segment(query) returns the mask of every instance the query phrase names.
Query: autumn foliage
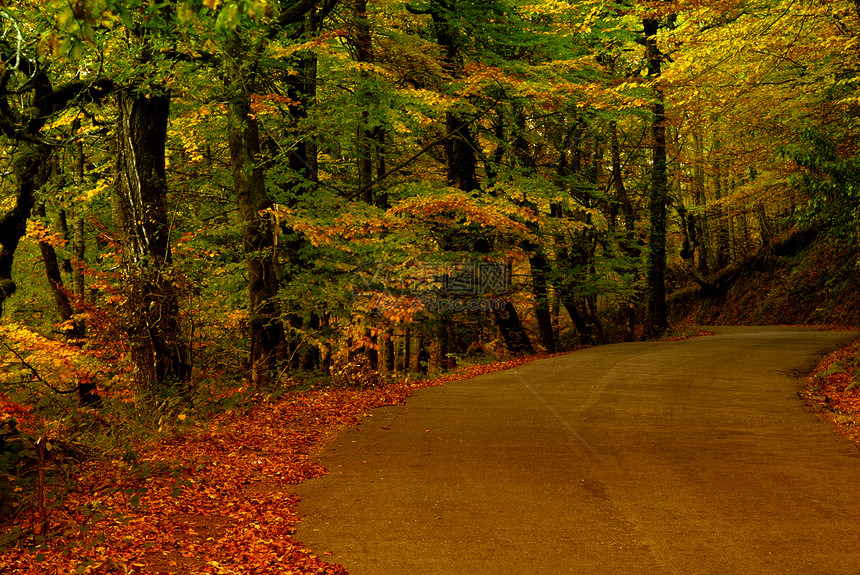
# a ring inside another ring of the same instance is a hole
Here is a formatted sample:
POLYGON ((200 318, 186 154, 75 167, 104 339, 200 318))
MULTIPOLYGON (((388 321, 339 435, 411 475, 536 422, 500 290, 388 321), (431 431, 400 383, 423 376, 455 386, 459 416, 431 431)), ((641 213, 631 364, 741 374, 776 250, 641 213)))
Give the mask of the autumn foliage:
POLYGON ((824 419, 830 423, 839 433, 860 445, 860 341, 854 341, 849 345, 824 357, 818 364, 808 378, 808 382, 802 393, 804 400, 824 419))
MULTIPOLYGON (((310 460, 314 449, 334 428, 355 423, 364 409, 401 401, 416 387, 415 374, 438 376, 468 362, 517 356, 662 335, 667 323, 666 294, 686 292, 718 307, 748 269, 771 268, 787 296, 755 295, 772 316, 785 317, 779 306, 805 307, 819 322, 860 320, 860 306, 841 305, 857 296, 860 225, 860 6, 856 0, 673 1, 659 2, 305 0, 0 0, 0 496, 5 568, 34 573, 187 571, 212 573, 333 572, 290 538, 297 519, 286 486, 323 471, 310 460), (803 257, 817 268, 844 259, 840 274, 801 274, 803 257), (499 271, 491 289, 482 291, 481 265, 499 271), (803 255, 812 240, 833 247, 823 256, 803 255)), ((851 409, 856 387, 836 371, 813 394, 841 414, 851 409)))
MULTIPOLYGON (((300 519, 296 512, 296 497, 290 493, 290 486, 327 471, 312 459, 328 437, 344 426, 357 425, 367 411, 379 406, 400 404, 417 388, 441 384, 519 365, 535 358, 522 358, 512 361, 472 367, 438 379, 415 382, 406 381, 365 388, 321 388, 289 394, 275 401, 258 394, 248 393, 248 407, 226 412, 210 421, 193 422, 183 414, 176 415, 183 433, 113 461, 91 461, 74 474, 72 490, 52 503, 45 531, 40 534, 36 514, 22 514, 17 519, 18 539, 0 554, 0 570, 26 574, 110 573, 303 574, 346 574, 344 568, 321 561, 292 536, 300 519)), ((6 404, 4 411, 21 410, 6 404)))

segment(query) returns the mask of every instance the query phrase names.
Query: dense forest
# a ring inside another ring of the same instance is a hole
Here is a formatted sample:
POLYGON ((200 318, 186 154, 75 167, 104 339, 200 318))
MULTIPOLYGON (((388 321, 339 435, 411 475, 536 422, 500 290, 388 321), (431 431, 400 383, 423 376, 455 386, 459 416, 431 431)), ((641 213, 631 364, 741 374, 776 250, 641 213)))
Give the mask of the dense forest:
MULTIPOLYGON (((0 534, 0 543, 45 541, 45 505, 63 506, 52 485, 93 484, 89 499, 70 500, 68 550, 91 523, 110 519, 103 506, 134 508, 147 492, 152 510, 192 484, 172 464, 138 454, 144 445, 195 421, 289 392, 289 405, 272 408, 227 441, 282 455, 297 475, 316 473, 294 446, 311 444, 301 422, 288 441, 276 434, 277 417, 328 423, 350 403, 352 413, 409 391, 379 391, 379 382, 408 382, 499 359, 513 362, 583 346, 660 337, 679 318, 732 321, 860 322, 860 154, 860 0, 618 0, 412 0, 0 0, 0 476, 0 521, 12 528, 0 534), (74 479, 60 461, 100 460, 117 466, 74 479), (383 394, 372 400, 328 396, 334 388, 383 394), (162 474, 163 492, 147 482, 162 474), (101 476, 123 478, 100 487, 101 476)), ((207 463, 222 457, 215 431, 198 443, 207 463)), ((241 478, 223 475, 224 494, 241 492, 241 478)), ((74 561, 61 547, 52 561, 74 561)), ((201 502, 213 498, 199 483, 201 502)))
POLYGON ((0 0, 0 343, 3 413, 8 416, 43 409, 45 430, 67 429, 73 409, 129 400, 158 409, 208 404, 240 387, 270 390, 321 376, 343 384, 368 384, 381 377, 450 369, 470 355, 505 357, 659 336, 669 325, 666 295, 686 287, 704 295, 723 294, 742 268, 817 233, 855 259, 860 248, 860 96, 860 1, 762 0, 714 1, 338 0, 0 0))

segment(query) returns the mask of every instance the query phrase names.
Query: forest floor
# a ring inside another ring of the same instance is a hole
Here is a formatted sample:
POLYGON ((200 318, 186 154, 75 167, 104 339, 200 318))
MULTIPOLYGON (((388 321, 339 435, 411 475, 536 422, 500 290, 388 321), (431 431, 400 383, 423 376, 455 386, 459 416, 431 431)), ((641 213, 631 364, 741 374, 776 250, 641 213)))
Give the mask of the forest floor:
POLYGON ((801 395, 805 402, 838 433, 860 446, 860 340, 855 340, 849 345, 824 357, 812 373, 807 376, 807 383, 801 395))
MULTIPOLYGON (((229 411, 208 422, 187 421, 182 434, 141 451, 133 461, 90 462, 69 474, 74 489, 49 501, 45 532, 39 535, 39 518, 36 513, 20 518, 12 530, 25 534, 0 552, 0 573, 40 574, 101 573, 257 573, 306 574, 347 573, 342 567, 324 562, 293 537, 300 519, 290 487, 327 472, 312 458, 340 428, 357 425, 371 408, 401 404, 417 389, 511 368, 547 355, 465 368, 441 378, 423 381, 405 381, 368 389, 318 388, 289 394, 276 401, 263 401, 249 409, 229 411)), ((860 443, 860 392, 833 363, 845 362, 852 352, 845 349, 824 359, 812 377, 804 397, 845 435, 860 443)), ((687 327, 665 338, 670 341, 712 333, 687 327)))
POLYGON ((67 471, 73 488, 61 497, 49 495, 47 521, 42 535, 38 513, 23 516, 4 535, 7 540, 19 537, 0 551, 0 572, 39 575, 85 573, 196 573, 315 574, 346 573, 342 568, 322 562, 292 536, 300 519, 296 511, 297 498, 290 494, 290 487, 327 471, 311 458, 339 428, 357 425, 368 410, 381 406, 401 404, 417 389, 506 369, 547 356, 543 355, 463 368, 438 379, 400 382, 364 389, 325 387, 290 393, 276 401, 260 400, 254 408, 226 412, 209 422, 184 421, 183 433, 139 451, 133 461, 88 461, 79 469, 67 471))

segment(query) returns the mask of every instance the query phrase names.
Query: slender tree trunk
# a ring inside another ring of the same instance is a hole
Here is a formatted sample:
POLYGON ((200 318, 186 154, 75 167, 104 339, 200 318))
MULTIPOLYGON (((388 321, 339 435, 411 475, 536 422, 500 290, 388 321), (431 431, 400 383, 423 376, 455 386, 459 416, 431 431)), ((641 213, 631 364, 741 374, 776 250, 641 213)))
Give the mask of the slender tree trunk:
MULTIPOLYGON (((83 301, 85 295, 85 282, 83 265, 85 261, 85 233, 84 218, 80 216, 75 216, 72 223, 72 250, 74 294, 83 301)), ((84 182, 84 176, 85 158, 82 141, 78 139, 73 144, 73 177, 76 184, 81 187, 84 182)), ((80 128, 80 122, 76 119, 73 125, 73 129, 76 133, 80 128)), ((81 333, 85 330, 84 320, 79 320, 81 333)))
POLYGON ((755 210, 762 247, 767 246, 773 238, 773 230, 765 208, 764 202, 760 202, 756 204, 755 210))
MULTIPOLYGON (((665 331, 668 326, 665 280, 666 256, 666 206, 668 191, 668 179, 666 154, 665 107, 662 87, 658 83, 655 88, 654 101, 652 108, 652 158, 649 206, 650 217, 649 226, 649 248, 647 262, 647 275, 646 279, 648 303, 646 317, 646 334, 651 337, 656 337, 665 331)), ((643 19, 645 35, 646 56, 648 60, 649 76, 655 79, 660 77, 662 56, 656 44, 656 36, 659 26, 659 20, 652 18, 643 19)))
MULTIPOLYGON (((703 140, 700 128, 694 127, 692 132, 694 145, 694 156, 693 195, 697 206, 704 208, 707 203, 705 190, 704 149, 703 140)), ((695 219, 695 229, 698 240, 695 245, 698 256, 698 270, 701 275, 706 275, 710 272, 711 246, 711 236, 709 228, 709 221, 706 209, 702 209, 695 219)))
MULTIPOLYGON (((366 126, 370 115, 368 108, 372 99, 372 94, 367 85, 369 80, 367 71, 363 70, 359 74, 359 84, 356 94, 362 107, 357 128, 356 141, 358 168, 358 188, 361 194, 361 199, 368 204, 373 204, 373 189, 371 185, 373 176, 372 147, 373 149, 372 135, 366 126)), ((367 19, 367 0, 354 0, 353 25, 351 40, 355 50, 357 63, 366 64, 373 62, 372 45, 369 25, 367 19)))
POLYGON ((423 374, 427 374, 429 365, 430 357, 427 349, 425 335, 423 332, 418 336, 417 348, 416 371, 423 374))
POLYGON ((411 366, 411 357, 412 353, 411 344, 411 330, 407 327, 404 332, 403 341, 403 346, 402 369, 405 373, 409 373, 411 366))
MULTIPOLYGON (((587 264, 586 251, 580 237, 575 234, 558 237, 558 244, 556 248, 557 270, 555 275, 554 290, 559 300, 573 323, 582 345, 594 344, 593 327, 585 318, 579 307, 581 303, 576 295, 575 284, 582 278, 576 277, 576 271, 587 264), (569 245, 572 237, 575 245, 569 245)), ((561 154, 556 166, 557 175, 561 180, 572 174, 582 174, 582 154, 580 148, 585 132, 585 124, 577 119, 575 125, 566 132, 564 143, 560 146, 561 154), (570 150, 570 159, 568 162, 568 150, 570 150)), ((551 205, 551 214, 555 217, 561 217, 565 215, 561 205, 551 205)))
MULTIPOLYGON (((621 247, 623 253, 629 257, 638 257, 640 249, 635 245, 635 210, 627 192, 623 177, 620 146, 618 138, 617 123, 613 120, 610 124, 610 151, 612 170, 612 180, 616 198, 622 213, 624 228, 624 237, 621 247)), ((636 311, 635 296, 622 303, 625 327, 624 341, 633 341, 635 333, 636 311)), ((637 284, 638 272, 636 265, 622 270, 623 274, 628 274, 630 283, 637 284)))
POLYGON ((247 80, 242 73, 239 62, 245 53, 240 39, 234 36, 228 45, 228 50, 236 63, 228 69, 229 85, 233 98, 229 104, 227 129, 233 180, 237 204, 242 221, 242 235, 248 278, 249 322, 249 363, 251 384, 259 387, 271 385, 278 361, 284 354, 285 335, 275 298, 279 288, 272 219, 261 215, 262 211, 273 206, 265 188, 264 175, 260 160, 260 143, 257 122, 251 113, 247 80))
MULTIPOLYGON (((45 241, 39 241, 39 246, 48 282, 57 307, 57 310, 60 321, 64 323, 71 320, 74 313, 70 302, 65 290, 59 263, 54 246, 45 241)), ((46 218, 46 211, 43 204, 39 204, 36 209, 36 214, 41 218, 46 218)), ((79 337, 76 327, 63 330, 67 337, 79 337)))
POLYGON ((450 325, 452 321, 450 313, 442 312, 437 324, 437 338, 438 346, 437 367, 444 371, 451 369, 456 366, 456 363, 451 355, 452 349, 450 338, 451 334, 450 325))
POLYGON ((533 246, 532 253, 529 257, 532 279, 532 284, 535 301, 535 312, 541 341, 547 353, 555 353, 556 349, 551 310, 547 276, 551 270, 541 246, 533 246))
POLYGON ((395 370, 395 354, 394 335, 392 330, 389 328, 383 331, 383 350, 385 373, 393 373, 395 370))

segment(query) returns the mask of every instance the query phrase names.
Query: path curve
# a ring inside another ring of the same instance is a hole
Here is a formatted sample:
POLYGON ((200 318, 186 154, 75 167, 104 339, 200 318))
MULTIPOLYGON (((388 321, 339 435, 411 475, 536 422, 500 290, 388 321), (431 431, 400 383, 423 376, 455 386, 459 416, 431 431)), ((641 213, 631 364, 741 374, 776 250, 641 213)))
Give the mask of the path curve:
POLYGON ((858 334, 813 331, 797 328, 718 328, 718 335, 670 343, 641 343, 604 346, 527 364, 515 369, 417 392, 404 406, 377 409, 357 428, 343 430, 321 457, 330 474, 296 487, 304 520, 296 536, 321 557, 345 565, 351 575, 758 574, 860 574, 860 449, 837 435, 804 407, 797 394, 803 383, 792 375, 811 368, 818 355, 849 341, 858 334))

